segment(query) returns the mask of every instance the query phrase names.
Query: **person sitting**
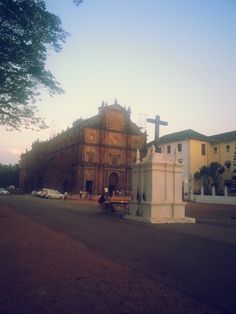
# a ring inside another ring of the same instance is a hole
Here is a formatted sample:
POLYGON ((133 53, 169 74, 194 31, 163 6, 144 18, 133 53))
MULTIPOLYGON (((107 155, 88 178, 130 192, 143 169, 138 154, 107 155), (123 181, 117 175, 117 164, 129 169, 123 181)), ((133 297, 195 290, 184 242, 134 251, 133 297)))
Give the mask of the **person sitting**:
POLYGON ((106 200, 105 193, 102 193, 98 200, 98 202, 100 205, 104 205, 103 204, 105 201, 106 200))

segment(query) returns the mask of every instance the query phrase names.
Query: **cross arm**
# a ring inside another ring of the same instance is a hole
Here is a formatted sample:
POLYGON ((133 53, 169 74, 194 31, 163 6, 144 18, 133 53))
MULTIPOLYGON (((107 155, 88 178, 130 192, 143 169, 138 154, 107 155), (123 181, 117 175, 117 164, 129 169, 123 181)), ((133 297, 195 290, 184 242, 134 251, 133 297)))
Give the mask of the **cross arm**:
POLYGON ((156 124, 156 120, 151 118, 147 118, 147 120, 145 121, 156 124))

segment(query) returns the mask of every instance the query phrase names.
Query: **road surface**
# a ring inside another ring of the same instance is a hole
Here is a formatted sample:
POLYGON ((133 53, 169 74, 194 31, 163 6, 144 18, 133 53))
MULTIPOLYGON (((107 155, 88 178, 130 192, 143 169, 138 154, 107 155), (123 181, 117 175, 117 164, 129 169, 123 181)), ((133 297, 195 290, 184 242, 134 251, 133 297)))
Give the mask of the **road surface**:
POLYGON ((0 202, 7 204, 17 212, 31 218, 35 221, 48 227, 60 233, 64 233, 85 244, 88 248, 124 265, 153 280, 175 289, 205 304, 211 305, 225 313, 235 313, 236 305, 236 231, 235 224, 236 210, 233 206, 225 209, 207 205, 205 211, 194 204, 186 210, 189 216, 198 217, 199 224, 176 224, 152 225, 121 219, 117 216, 107 216, 101 213, 96 202, 75 201, 71 200, 66 201, 42 199, 29 196, 9 196, 1 197, 0 202))

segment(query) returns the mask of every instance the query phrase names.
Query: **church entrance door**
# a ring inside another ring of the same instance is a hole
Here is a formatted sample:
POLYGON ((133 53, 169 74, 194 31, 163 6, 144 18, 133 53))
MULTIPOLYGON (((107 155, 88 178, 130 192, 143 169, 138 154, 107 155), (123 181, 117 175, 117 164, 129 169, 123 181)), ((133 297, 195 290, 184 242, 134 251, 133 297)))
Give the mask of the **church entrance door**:
POLYGON ((115 191, 119 189, 119 175, 116 173, 114 172, 110 174, 109 178, 108 187, 110 196, 111 195, 113 194, 113 191, 115 191))
POLYGON ((93 181, 89 180, 87 180, 86 183, 86 192, 88 192, 88 194, 92 194, 93 190, 93 181))

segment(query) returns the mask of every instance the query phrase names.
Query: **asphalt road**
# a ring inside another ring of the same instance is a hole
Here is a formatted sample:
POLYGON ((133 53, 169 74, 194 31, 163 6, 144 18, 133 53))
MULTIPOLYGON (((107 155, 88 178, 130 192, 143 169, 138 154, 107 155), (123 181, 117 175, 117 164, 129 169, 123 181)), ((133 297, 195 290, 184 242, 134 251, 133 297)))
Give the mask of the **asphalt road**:
POLYGON ((65 233, 81 241, 95 252, 100 252, 110 258, 130 267, 151 278, 179 290, 203 303, 212 305, 226 313, 236 313, 236 226, 235 222, 236 208, 222 209, 217 207, 207 206, 204 210, 194 205, 186 211, 189 215, 198 217, 198 224, 178 224, 152 225, 121 219, 117 216, 107 216, 100 212, 98 205, 94 202, 49 200, 37 198, 30 196, 1 196, 0 201, 8 204, 16 211, 59 232, 65 233))

